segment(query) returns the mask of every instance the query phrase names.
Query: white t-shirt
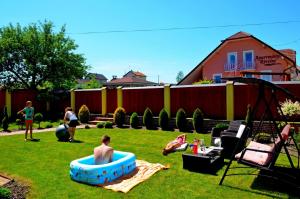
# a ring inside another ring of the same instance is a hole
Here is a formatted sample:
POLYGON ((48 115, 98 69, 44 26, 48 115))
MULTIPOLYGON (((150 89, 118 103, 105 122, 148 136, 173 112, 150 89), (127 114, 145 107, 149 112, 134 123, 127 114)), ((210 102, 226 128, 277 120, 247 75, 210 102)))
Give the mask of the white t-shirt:
POLYGON ((78 120, 78 119, 75 114, 75 113, 71 111, 67 111, 65 114, 65 117, 69 119, 70 121, 73 120, 78 120))

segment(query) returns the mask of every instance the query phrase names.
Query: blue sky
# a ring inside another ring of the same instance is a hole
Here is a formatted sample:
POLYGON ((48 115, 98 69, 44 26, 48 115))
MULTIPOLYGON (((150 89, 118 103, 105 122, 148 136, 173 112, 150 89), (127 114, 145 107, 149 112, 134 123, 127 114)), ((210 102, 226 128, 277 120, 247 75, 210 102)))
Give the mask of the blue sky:
MULTIPOLYGON (((234 24, 243 24, 282 21, 299 20, 300 1, 294 0, 277 1, 273 0, 232 0, 222 1, 188 0, 184 1, 166 0, 46 0, 29 0, 23 1, 12 0, 1 2, 0 21, 0 26, 18 23, 25 25, 29 23, 46 20, 50 20, 58 27, 66 24, 68 33, 75 33, 116 30, 148 29, 178 27, 211 26, 234 24)), ((219 44, 221 40, 239 31, 249 32, 277 49, 291 48, 297 51, 297 59, 300 60, 300 23, 293 23, 256 26, 247 26, 190 30, 138 32, 95 34, 68 34, 79 45, 78 52, 84 54, 87 63, 92 67, 91 71, 102 73, 109 79, 114 75, 121 76, 130 69, 142 71, 147 75, 149 80, 157 82, 159 77, 160 81, 174 83, 177 73, 181 70, 186 74, 192 69, 219 44)))

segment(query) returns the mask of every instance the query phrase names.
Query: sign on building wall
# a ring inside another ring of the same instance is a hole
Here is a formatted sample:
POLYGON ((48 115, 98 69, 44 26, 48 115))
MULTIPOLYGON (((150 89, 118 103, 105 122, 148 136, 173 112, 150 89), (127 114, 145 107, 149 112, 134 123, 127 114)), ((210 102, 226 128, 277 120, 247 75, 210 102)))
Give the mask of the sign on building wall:
POLYGON ((256 56, 256 60, 260 63, 264 65, 269 65, 267 66, 279 64, 277 61, 278 61, 279 58, 280 60, 280 55, 270 55, 266 56, 256 56))

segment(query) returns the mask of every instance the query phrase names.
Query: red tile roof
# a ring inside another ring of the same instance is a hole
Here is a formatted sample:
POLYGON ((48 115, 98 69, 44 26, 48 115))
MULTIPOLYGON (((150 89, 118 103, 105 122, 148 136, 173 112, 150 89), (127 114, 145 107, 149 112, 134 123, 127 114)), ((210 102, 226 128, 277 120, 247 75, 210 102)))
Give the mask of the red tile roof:
POLYGON ((285 55, 294 61, 296 61, 296 51, 295 51, 291 49, 280 49, 282 50, 277 50, 279 51, 283 54, 285 55))
POLYGON ((138 71, 134 71, 136 72, 132 72, 137 76, 141 76, 145 77, 146 75, 138 71))
POLYGON ((132 77, 123 77, 121 78, 113 79, 107 83, 154 83, 140 78, 132 77))
POLYGON ((238 32, 227 38, 226 40, 235 39, 239 38, 248 37, 252 35, 250 34, 245 32, 239 31, 241 32, 238 32))

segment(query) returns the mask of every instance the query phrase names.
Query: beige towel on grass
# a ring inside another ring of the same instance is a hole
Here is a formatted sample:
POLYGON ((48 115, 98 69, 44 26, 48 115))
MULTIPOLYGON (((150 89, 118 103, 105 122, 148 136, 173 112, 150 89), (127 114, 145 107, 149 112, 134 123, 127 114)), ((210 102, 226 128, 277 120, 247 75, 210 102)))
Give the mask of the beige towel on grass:
POLYGON ((168 167, 158 163, 150 163, 143 160, 136 160, 136 168, 131 174, 123 176, 115 181, 101 186, 102 187, 106 189, 110 189, 117 192, 119 191, 125 193, 129 191, 135 186, 151 177, 154 174, 159 171, 163 169, 168 169, 168 167))

